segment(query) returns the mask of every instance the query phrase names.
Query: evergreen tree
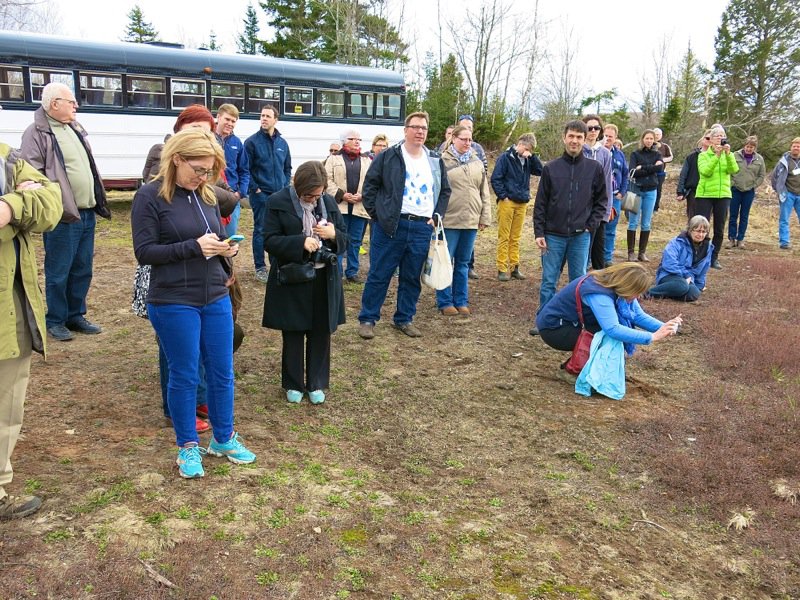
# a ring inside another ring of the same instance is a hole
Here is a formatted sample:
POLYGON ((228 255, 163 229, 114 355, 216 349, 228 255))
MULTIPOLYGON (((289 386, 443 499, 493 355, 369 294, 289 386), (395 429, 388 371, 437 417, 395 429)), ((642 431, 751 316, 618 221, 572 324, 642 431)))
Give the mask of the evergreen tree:
POLYGON ((769 159, 775 159, 785 147, 792 133, 788 125, 797 121, 800 96, 800 38, 797 27, 800 17, 800 4, 795 0, 730 0, 724 14, 715 41, 716 50, 713 110, 714 119, 724 124, 734 147, 740 144, 747 135, 756 134, 760 137, 759 150, 769 159))
POLYGON ((669 137, 675 132, 679 130, 682 124, 684 112, 684 108, 682 99, 676 95, 671 98, 664 113, 661 114, 659 126, 662 130, 665 137, 669 137))
POLYGON ((254 55, 258 53, 259 47, 261 42, 258 38, 259 29, 258 16, 256 11, 252 4, 249 4, 246 10, 245 17, 243 21, 244 27, 244 31, 238 36, 236 41, 237 47, 237 52, 243 54, 254 55))
POLYGON ((141 8, 135 4, 128 14, 129 23, 126 28, 125 37, 121 40, 130 42, 143 43, 157 41, 159 40, 159 35, 152 23, 145 21, 141 8))
POLYGON ((267 13, 269 26, 275 31, 274 41, 261 43, 261 54, 277 57, 310 60, 317 59, 321 50, 323 38, 322 34, 324 10, 323 4, 317 0, 265 0, 260 3, 263 10, 267 13))
POLYGON ((209 37, 209 42, 207 48, 212 51, 217 51, 221 50, 221 46, 218 44, 216 35, 214 31, 212 30, 209 37))
POLYGON ((465 102, 465 93, 462 89, 463 77, 457 68, 455 56, 450 53, 442 66, 435 64, 432 54, 428 54, 425 69, 426 73, 427 87, 422 103, 422 110, 427 111, 430 117, 428 138, 431 145, 435 147, 443 140, 445 131, 448 126, 455 124, 459 114, 466 111, 465 102))

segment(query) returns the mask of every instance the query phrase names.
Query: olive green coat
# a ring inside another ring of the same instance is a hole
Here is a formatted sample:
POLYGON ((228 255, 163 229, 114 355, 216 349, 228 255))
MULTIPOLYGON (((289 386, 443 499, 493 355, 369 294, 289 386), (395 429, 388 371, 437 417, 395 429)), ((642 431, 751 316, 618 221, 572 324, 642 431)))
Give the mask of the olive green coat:
POLYGON ((0 228, 0 320, 0 361, 20 357, 20 351, 16 329, 16 314, 13 295, 17 264, 17 255, 14 241, 15 237, 19 246, 19 263, 28 309, 28 319, 33 339, 33 349, 44 354, 46 337, 45 306, 38 280, 38 272, 35 247, 30 234, 51 231, 59 222, 63 212, 60 187, 49 180, 21 158, 5 144, 0 143, 0 167, 3 171, 4 184, 0 201, 9 205, 12 215, 10 223, 0 228), (39 182, 43 187, 28 191, 16 191, 17 184, 27 181, 39 182))

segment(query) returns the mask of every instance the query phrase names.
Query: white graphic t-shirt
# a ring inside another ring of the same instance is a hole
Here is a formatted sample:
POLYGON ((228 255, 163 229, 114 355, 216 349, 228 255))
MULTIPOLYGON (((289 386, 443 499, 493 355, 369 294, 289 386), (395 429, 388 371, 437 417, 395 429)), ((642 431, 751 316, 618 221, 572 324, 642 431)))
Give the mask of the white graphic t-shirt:
POLYGON ((405 145, 401 146, 406 169, 404 191, 401 213, 406 213, 420 216, 431 217, 435 206, 433 192, 433 176, 427 153, 424 149, 422 155, 418 158, 412 157, 406 150, 405 145))

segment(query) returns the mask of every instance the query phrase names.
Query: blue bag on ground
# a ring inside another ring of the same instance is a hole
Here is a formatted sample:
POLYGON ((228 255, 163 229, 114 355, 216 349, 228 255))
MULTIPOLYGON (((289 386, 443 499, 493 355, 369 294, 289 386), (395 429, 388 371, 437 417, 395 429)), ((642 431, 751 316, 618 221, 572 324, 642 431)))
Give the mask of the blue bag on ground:
POLYGON ((589 359, 578 376, 575 386, 575 393, 590 397, 593 389, 598 393, 616 400, 621 400, 625 394, 625 352, 623 343, 608 336, 601 331, 595 334, 591 346, 589 359))

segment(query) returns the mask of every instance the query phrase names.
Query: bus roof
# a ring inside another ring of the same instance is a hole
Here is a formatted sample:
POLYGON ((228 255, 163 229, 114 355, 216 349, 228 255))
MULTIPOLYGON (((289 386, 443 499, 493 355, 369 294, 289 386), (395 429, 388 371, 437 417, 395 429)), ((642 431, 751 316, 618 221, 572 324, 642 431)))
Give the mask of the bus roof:
POLYGON ((104 70, 116 72, 161 75, 182 73, 184 77, 201 78, 210 76, 237 81, 250 80, 257 78, 297 84, 320 83, 337 87, 373 87, 404 88, 403 76, 399 73, 385 69, 311 62, 307 61, 189 49, 125 42, 95 42, 64 37, 20 32, 0 31, 0 62, 7 61, 73 69, 104 70))

